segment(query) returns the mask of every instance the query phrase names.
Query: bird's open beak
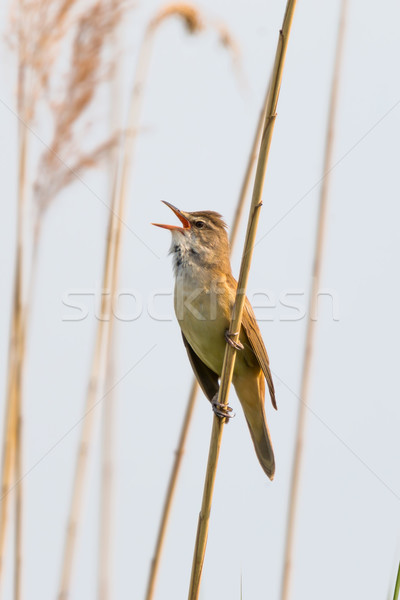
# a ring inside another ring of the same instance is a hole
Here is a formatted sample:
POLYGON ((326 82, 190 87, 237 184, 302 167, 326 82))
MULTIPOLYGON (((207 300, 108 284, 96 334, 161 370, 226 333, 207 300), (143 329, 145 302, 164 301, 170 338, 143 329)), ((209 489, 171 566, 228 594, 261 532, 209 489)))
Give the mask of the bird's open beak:
POLYGON ((190 222, 187 220, 182 212, 171 204, 165 201, 161 201, 166 205, 172 210, 179 219, 182 224, 182 227, 174 225, 168 225, 164 224, 152 223, 153 225, 170 230, 175 230, 183 232, 191 228, 190 222))

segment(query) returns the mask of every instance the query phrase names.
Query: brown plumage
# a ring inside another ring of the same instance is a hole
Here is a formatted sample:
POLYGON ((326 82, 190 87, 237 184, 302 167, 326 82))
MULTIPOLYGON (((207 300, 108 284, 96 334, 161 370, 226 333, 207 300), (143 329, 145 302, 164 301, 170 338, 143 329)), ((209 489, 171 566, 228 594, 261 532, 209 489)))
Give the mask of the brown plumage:
MULTIPOLYGON (((221 374, 226 343, 237 286, 237 282, 232 275, 229 256, 229 245, 225 224, 219 214, 212 211, 184 212, 165 202, 181 220, 182 226, 156 225, 171 230, 172 236, 171 252, 173 256, 176 281, 174 303, 176 315, 182 331, 183 340, 195 375, 204 393, 211 402, 216 413, 222 415, 217 403, 219 385, 218 381, 221 374)), ((246 418, 259 462, 268 476, 273 479, 275 468, 274 454, 266 420, 264 405, 266 379, 272 403, 276 409, 275 393, 269 364, 269 360, 252 307, 246 297, 241 329, 239 337, 241 348, 237 353, 233 377, 233 383, 246 418)))

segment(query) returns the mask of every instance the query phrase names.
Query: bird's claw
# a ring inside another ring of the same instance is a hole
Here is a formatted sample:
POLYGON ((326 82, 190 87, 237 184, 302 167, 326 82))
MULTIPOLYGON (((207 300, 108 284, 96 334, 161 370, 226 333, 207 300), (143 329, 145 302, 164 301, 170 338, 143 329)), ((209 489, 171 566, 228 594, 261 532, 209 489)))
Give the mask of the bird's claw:
POLYGON ((216 400, 212 400, 212 408, 214 412, 217 416, 221 418, 225 418, 228 420, 236 415, 235 414, 232 409, 229 405, 220 403, 216 400))
POLYGON ((237 350, 243 350, 244 348, 243 344, 239 341, 235 341, 233 338, 239 335, 238 333, 232 333, 227 330, 225 332, 225 339, 227 343, 237 350))

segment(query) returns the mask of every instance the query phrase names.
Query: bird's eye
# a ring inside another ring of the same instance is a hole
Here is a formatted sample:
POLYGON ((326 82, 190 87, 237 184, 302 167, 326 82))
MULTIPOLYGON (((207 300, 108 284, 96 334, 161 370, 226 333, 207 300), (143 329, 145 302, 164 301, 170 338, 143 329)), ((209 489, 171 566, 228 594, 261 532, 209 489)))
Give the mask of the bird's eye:
POLYGON ((202 221, 199 220, 195 222, 195 224, 196 228, 200 229, 204 227, 205 223, 202 221))

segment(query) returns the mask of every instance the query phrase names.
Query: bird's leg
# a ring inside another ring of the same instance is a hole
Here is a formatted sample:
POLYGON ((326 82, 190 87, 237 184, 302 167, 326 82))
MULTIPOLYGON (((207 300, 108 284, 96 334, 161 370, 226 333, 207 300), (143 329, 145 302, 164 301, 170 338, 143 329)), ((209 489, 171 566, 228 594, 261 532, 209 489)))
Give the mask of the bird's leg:
POLYGON ((228 423, 230 418, 234 418, 235 414, 230 406, 226 404, 219 403, 218 400, 219 391, 214 396, 211 401, 213 411, 218 417, 222 418, 226 418, 228 423))
POLYGON ((230 330, 226 330, 225 333, 225 341, 237 350, 243 350, 244 348, 243 344, 239 341, 235 341, 233 338, 239 335, 239 333, 232 333, 228 331, 230 330))

